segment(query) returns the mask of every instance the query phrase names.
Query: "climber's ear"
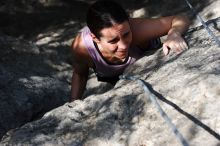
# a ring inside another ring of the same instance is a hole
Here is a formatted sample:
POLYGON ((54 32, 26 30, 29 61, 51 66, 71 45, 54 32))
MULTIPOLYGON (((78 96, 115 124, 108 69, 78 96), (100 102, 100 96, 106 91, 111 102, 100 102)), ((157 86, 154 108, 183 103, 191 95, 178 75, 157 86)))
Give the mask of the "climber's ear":
POLYGON ((90 35, 92 38, 94 42, 99 43, 100 43, 100 40, 92 33, 90 33, 90 35))

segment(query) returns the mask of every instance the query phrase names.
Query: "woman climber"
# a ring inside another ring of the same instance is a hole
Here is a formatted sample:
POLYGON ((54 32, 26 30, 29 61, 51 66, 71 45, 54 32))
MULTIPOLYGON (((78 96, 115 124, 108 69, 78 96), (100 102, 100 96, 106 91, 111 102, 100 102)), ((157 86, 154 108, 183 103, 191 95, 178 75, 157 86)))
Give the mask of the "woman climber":
POLYGON ((129 18, 126 12, 120 5, 113 1, 109 0, 99 0, 91 5, 87 13, 87 19, 86 17, 87 26, 83 28, 81 32, 77 35, 72 44, 71 48, 73 56, 73 69, 71 95, 70 101, 81 99, 86 86, 89 72, 89 68, 92 68, 96 74, 99 81, 106 81, 115 84, 118 79, 118 76, 122 74, 125 68, 143 56, 144 52, 160 47, 160 37, 166 35, 167 37, 163 44, 163 51, 166 56, 171 50, 177 54, 188 48, 187 44, 182 37, 182 35, 187 29, 189 25, 189 20, 183 16, 171 16, 151 19, 147 18, 129 18))

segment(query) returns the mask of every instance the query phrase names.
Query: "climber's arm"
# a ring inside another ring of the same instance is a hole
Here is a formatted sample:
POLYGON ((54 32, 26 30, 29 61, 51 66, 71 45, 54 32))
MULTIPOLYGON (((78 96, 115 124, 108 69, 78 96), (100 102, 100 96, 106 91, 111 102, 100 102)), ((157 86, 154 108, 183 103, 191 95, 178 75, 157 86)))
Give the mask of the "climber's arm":
POLYGON ((73 71, 72 78, 71 91, 71 95, 70 102, 81 98, 85 89, 87 82, 89 70, 89 63, 87 54, 85 52, 85 47, 81 39, 81 37, 79 34, 75 39, 72 45, 71 51, 72 49, 73 63, 73 71))
POLYGON ((75 101, 73 100, 79 99, 81 98, 85 89, 87 82, 89 69, 86 65, 80 64, 76 65, 78 66, 74 65, 74 69, 72 77, 71 91, 71 95, 70 102, 75 101))
POLYGON ((178 53, 187 48, 187 46, 181 35, 185 32, 189 25, 189 21, 187 17, 181 16, 170 16, 166 17, 148 19, 143 18, 131 19, 130 21, 131 27, 133 34, 133 36, 135 43, 142 44, 152 39, 160 37, 164 35, 168 35, 167 39, 164 43, 163 47, 165 55, 168 54, 168 48, 178 53))
POLYGON ((169 49, 173 50, 174 51, 178 54, 182 52, 183 50, 188 49, 188 47, 186 43, 182 37, 182 35, 187 29, 190 23, 187 17, 179 16, 175 16, 174 18, 173 16, 171 27, 168 32, 167 34, 167 38, 164 43, 163 46, 163 50, 165 55, 167 55, 169 53, 169 49))

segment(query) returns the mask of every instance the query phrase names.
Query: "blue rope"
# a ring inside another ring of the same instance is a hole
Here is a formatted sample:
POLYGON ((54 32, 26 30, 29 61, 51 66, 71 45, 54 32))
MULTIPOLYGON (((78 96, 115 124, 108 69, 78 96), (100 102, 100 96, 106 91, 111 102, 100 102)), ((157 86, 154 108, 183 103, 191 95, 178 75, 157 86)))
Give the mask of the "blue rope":
POLYGON ((166 123, 170 126, 173 132, 177 137, 182 144, 184 146, 189 146, 188 142, 186 141, 182 135, 178 130, 174 124, 173 124, 171 120, 163 110, 159 104, 156 99, 156 97, 153 93, 152 95, 151 93, 147 86, 146 87, 146 82, 143 80, 130 76, 128 76, 122 75, 118 77, 121 79, 127 80, 138 81, 138 82, 142 87, 143 85, 144 90, 147 95, 149 95, 151 102, 155 105, 158 110, 160 114, 164 119, 166 123))
POLYGON ((196 15, 197 18, 202 24, 207 31, 209 35, 213 38, 219 47, 220 47, 220 41, 219 40, 210 29, 203 20, 200 16, 200 15, 197 14, 196 11, 192 6, 188 0, 185 0, 187 4, 195 15, 196 15))

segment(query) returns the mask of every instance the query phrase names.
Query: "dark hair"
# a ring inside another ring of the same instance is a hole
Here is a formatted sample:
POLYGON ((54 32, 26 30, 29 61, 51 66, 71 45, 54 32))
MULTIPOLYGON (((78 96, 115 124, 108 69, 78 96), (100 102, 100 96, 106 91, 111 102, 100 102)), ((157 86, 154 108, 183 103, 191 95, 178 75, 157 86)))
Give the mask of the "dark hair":
POLYGON ((90 7, 87 13, 87 17, 86 19, 87 25, 92 33, 98 38, 100 38, 101 34, 100 33, 101 29, 106 28, 113 26, 114 23, 119 24, 124 23, 122 22, 128 21, 129 18, 125 10, 117 3, 111 0, 99 0, 90 6, 90 7))

